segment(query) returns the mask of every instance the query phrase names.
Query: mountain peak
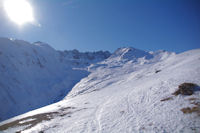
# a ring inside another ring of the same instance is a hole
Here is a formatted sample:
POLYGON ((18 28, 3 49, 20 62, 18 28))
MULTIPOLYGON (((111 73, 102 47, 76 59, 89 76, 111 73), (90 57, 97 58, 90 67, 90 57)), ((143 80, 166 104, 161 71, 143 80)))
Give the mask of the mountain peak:
POLYGON ((53 49, 49 44, 39 41, 35 42, 33 44, 41 47, 53 49))
POLYGON ((123 48, 118 48, 111 56, 111 58, 116 58, 128 60, 132 60, 143 57, 148 58, 146 59, 152 58, 152 55, 148 52, 141 50, 131 47, 121 47, 123 48))

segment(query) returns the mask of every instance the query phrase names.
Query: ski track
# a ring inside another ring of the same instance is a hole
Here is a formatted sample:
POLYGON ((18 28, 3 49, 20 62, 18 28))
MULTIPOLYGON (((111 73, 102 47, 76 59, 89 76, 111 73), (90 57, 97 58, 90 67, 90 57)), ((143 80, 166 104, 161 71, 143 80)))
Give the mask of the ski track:
MULTIPOLYGON (((134 108, 133 109, 132 104, 130 100, 130 95, 133 94, 131 93, 135 91, 133 90, 129 92, 128 92, 126 96, 127 111, 128 113, 127 122, 126 127, 128 127, 128 123, 132 122, 131 123, 133 124, 132 127, 133 128, 138 126, 137 120, 138 122, 136 115, 137 117, 137 115, 134 108)), ((128 130, 127 132, 129 132, 128 130)))

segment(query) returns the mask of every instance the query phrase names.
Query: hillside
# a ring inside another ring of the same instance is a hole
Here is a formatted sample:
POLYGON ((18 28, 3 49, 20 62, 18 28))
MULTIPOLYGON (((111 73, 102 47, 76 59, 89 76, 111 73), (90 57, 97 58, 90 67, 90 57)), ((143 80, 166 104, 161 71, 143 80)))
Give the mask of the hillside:
MULTIPOLYGON (((83 73, 79 80, 64 99, 56 103, 50 105, 7 120, 0 123, 0 131, 7 133, 8 132, 14 132, 18 131, 35 133, 39 132, 52 133, 56 132, 61 133, 65 132, 68 133, 117 133, 148 132, 193 132, 195 133, 200 132, 200 86, 200 49, 193 50, 178 54, 165 51, 147 52, 133 48, 119 48, 110 56, 103 60, 99 60, 88 65, 84 65, 81 63, 83 67, 78 67, 78 74, 83 73), (196 87, 192 95, 172 95, 177 90, 179 85, 186 82, 196 84, 196 87)), ((54 71, 52 67, 52 72, 63 73, 62 70, 66 70, 72 74, 74 70, 70 65, 67 65, 63 68, 57 69, 54 71)), ((63 62, 67 62, 68 58, 72 57, 73 50, 68 54, 62 53, 54 57, 56 58, 62 55, 64 59, 60 58, 63 62)), ((81 59, 86 58, 81 55, 74 59, 81 59)), ((57 80, 59 77, 53 76, 51 81, 57 80)), ((49 94, 45 94, 42 99, 46 99, 49 94)), ((58 65, 58 68, 62 66, 54 62, 52 65, 58 65)), ((35 74, 35 70, 34 72, 29 75, 35 74)), ((45 78, 51 78, 48 76, 44 77, 45 78)), ((6 76, 10 76, 9 72, 6 76)), ((32 83, 33 87, 36 84, 32 83)), ((38 82, 42 81, 40 78, 38 82)), ((66 84, 62 83, 64 87, 66 84)))
POLYGON ((0 121, 4 120, 9 118, 23 113, 49 104, 56 102, 64 98, 74 85, 89 74, 89 71, 87 70, 87 66, 98 61, 102 61, 110 56, 110 53, 101 51, 97 52, 91 52, 81 53, 77 50, 71 51, 57 51, 51 47, 47 44, 41 42, 37 42, 32 44, 28 42, 21 40, 13 40, 5 38, 0 38, 0 101, 0 105, 5 105, 0 111, 0 121), (80 56, 80 58, 76 57, 80 56))

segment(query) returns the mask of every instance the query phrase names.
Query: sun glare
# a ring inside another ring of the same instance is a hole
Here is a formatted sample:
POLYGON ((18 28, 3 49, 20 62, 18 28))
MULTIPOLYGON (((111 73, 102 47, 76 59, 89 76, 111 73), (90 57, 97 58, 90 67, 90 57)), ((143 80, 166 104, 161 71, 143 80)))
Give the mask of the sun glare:
POLYGON ((7 14, 10 19, 14 22, 19 25, 22 25, 28 22, 33 22, 34 20, 33 14, 33 10, 30 4, 27 0, 5 0, 4 3, 4 7, 7 14))

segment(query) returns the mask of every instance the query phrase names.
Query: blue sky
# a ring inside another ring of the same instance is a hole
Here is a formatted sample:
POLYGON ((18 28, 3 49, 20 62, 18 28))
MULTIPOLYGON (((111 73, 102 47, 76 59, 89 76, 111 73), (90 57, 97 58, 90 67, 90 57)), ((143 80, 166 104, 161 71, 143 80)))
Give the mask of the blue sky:
POLYGON ((8 19, 2 9, 0 12, 0 36, 4 37, 8 37, 26 40, 30 42, 41 41, 46 42, 56 49, 60 50, 71 49, 77 49, 81 51, 89 51, 106 50, 113 51, 119 47, 130 46, 140 49, 147 50, 157 50, 162 49, 170 51, 180 52, 196 48, 200 48, 200 0, 31 0, 34 10, 36 19, 41 25, 41 27, 36 26, 31 24, 27 24, 22 27, 17 26, 8 19))

